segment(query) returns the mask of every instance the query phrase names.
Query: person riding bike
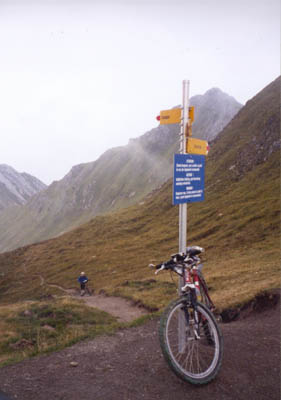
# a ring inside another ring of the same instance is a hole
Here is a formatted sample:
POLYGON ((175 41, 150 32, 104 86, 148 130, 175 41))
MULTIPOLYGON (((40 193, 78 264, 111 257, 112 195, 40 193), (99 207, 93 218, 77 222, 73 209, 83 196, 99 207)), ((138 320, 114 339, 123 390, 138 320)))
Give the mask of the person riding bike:
POLYGON ((88 279, 86 275, 85 276, 85 272, 81 272, 80 276, 78 277, 78 281, 80 284, 80 288, 81 290, 80 295, 83 296, 84 296, 85 292, 86 285, 88 281, 88 279))

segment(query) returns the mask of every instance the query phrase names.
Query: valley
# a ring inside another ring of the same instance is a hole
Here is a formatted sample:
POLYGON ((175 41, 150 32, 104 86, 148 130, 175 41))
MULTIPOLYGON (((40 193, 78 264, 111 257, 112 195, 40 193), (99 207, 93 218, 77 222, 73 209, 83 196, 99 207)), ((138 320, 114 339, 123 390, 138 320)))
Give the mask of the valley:
MULTIPOLYGON (((86 338, 92 338, 106 332, 112 333, 126 325, 114 317, 100 310, 87 307, 80 299, 70 298, 60 288, 74 291, 77 287, 77 277, 81 270, 86 272, 97 295, 122 297, 145 309, 148 313, 129 325, 140 324, 159 314, 171 299, 176 297, 176 284, 167 273, 156 277, 146 265, 167 260, 178 248, 178 209, 171 204, 172 182, 169 178, 160 187, 149 193, 134 205, 94 217, 88 222, 58 237, 25 246, 0 254, 0 292, 1 336, 0 356, 2 365, 63 348, 86 338), (22 348, 15 345, 24 339, 28 344, 22 348), (42 329, 49 324, 54 330, 42 329), (23 317, 25 312, 30 313, 30 318, 23 317)), ((230 309, 239 310, 258 296, 280 287, 280 152, 279 77, 245 105, 213 142, 207 161, 205 202, 188 205, 188 244, 200 245, 206 249, 204 257, 204 274, 210 287, 210 292, 218 311, 222 313, 230 309)))
MULTIPOLYGON (((10 207, 0 214, 0 251, 6 251, 47 239, 58 236, 87 222, 95 216, 136 204, 146 195, 163 184, 166 180, 172 177, 173 165, 173 155, 178 149, 179 128, 176 124, 156 127, 137 138, 130 140, 127 146, 118 147, 110 149, 103 154, 95 161, 74 166, 62 180, 53 182, 47 189, 29 199, 23 206, 10 207)), ((193 128, 193 135, 208 140, 213 140, 220 131, 242 107, 235 99, 218 89, 209 89, 205 94, 192 97, 190 101, 196 108, 196 118, 193 128)))

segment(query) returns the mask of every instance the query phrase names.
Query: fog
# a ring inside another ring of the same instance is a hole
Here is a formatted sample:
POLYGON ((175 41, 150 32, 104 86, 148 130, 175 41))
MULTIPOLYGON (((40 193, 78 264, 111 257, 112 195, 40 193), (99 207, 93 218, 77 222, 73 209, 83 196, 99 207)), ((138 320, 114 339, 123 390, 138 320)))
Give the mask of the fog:
POLYGON ((1 134, 0 163, 8 164, 19 171, 30 173, 48 184, 63 177, 74 165, 95 160, 109 148, 127 144, 129 139, 138 137, 158 125, 155 118, 161 109, 168 109, 180 103, 182 98, 182 79, 190 79, 190 95, 203 94, 212 87, 218 87, 243 104, 280 74, 280 32, 279 27, 280 5, 278 0, 198 0, 193 2, 186 0, 153 0, 149 1, 99 0, 92 1, 56 0, 0 0, 0 44, 1 52, 0 75, 0 130, 1 134))

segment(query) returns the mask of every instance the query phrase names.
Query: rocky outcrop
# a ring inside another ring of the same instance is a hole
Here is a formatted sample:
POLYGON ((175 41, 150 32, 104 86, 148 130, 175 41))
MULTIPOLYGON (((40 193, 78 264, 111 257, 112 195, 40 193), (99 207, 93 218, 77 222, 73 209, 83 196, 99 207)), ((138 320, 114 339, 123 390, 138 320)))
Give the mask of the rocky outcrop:
POLYGON ((210 141, 214 140, 218 133, 222 131, 224 128, 238 112, 241 108, 241 104, 232 97, 222 91, 218 88, 212 88, 203 95, 198 95, 193 97, 190 102, 195 108, 195 120, 192 128, 194 137, 210 141))
POLYGON ((12 205, 21 205, 26 203, 32 196, 45 189, 47 186, 42 182, 38 179, 26 173, 20 173, 11 167, 5 164, 0 164, 0 211, 12 205))

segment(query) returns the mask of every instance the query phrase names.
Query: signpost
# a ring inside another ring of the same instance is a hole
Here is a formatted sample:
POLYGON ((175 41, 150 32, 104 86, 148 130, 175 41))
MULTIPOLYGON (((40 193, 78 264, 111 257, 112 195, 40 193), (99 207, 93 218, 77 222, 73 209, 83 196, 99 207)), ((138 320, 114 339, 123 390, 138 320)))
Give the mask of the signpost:
MULTIPOLYGON (((189 109, 189 86, 190 82, 186 80, 183 81, 182 98, 182 117, 180 133, 180 152, 183 156, 186 152, 186 143, 187 135, 190 131, 191 124, 188 124, 188 117, 187 113, 189 109)), ((179 253, 186 253, 186 249, 187 219, 187 202, 179 203, 179 253)), ((178 349, 180 353, 183 352, 185 345, 185 324, 184 317, 183 313, 179 315, 178 322, 178 349)), ((179 277, 178 285, 179 295, 181 292, 181 288, 184 284, 184 279, 179 277)))
MULTIPOLYGON (((179 253, 186 253, 187 207, 187 203, 195 202, 204 200, 204 181, 205 159, 209 149, 208 142, 200 139, 192 138, 192 123, 194 120, 194 107, 189 107, 189 81, 184 79, 182 94, 182 107, 166 110, 162 110, 157 118, 161 125, 166 124, 180 124, 180 154, 175 154, 174 165, 173 205, 179 205, 179 253)), ((179 282, 179 289, 183 283, 179 282)))
MULTIPOLYGON (((169 110, 161 111, 157 119, 162 124, 180 124, 180 154, 175 154, 174 159, 173 205, 179 205, 179 253, 186 253, 186 246, 187 242, 186 238, 187 226, 187 203, 195 202, 204 200, 205 161, 205 157, 208 153, 209 148, 207 142, 203 140, 195 139, 191 137, 192 133, 191 125, 194 120, 194 107, 189 107, 189 81, 184 80, 183 83, 182 107, 169 110)), ((180 315, 178 321, 178 344, 179 352, 183 352, 185 343, 184 322, 184 316, 180 315)), ((183 278, 179 278, 179 282, 178 287, 180 291, 184 283, 183 278)))
MULTIPOLYGON (((188 121, 189 99, 189 88, 190 82, 186 80, 183 81, 182 98, 182 113, 180 135, 180 153, 185 155, 186 151, 186 134, 188 131, 188 121)), ((187 203, 180 203, 179 206, 179 253, 186 253, 186 242, 187 220, 187 203)), ((182 279, 180 279, 179 284, 179 291, 183 284, 182 279)))

